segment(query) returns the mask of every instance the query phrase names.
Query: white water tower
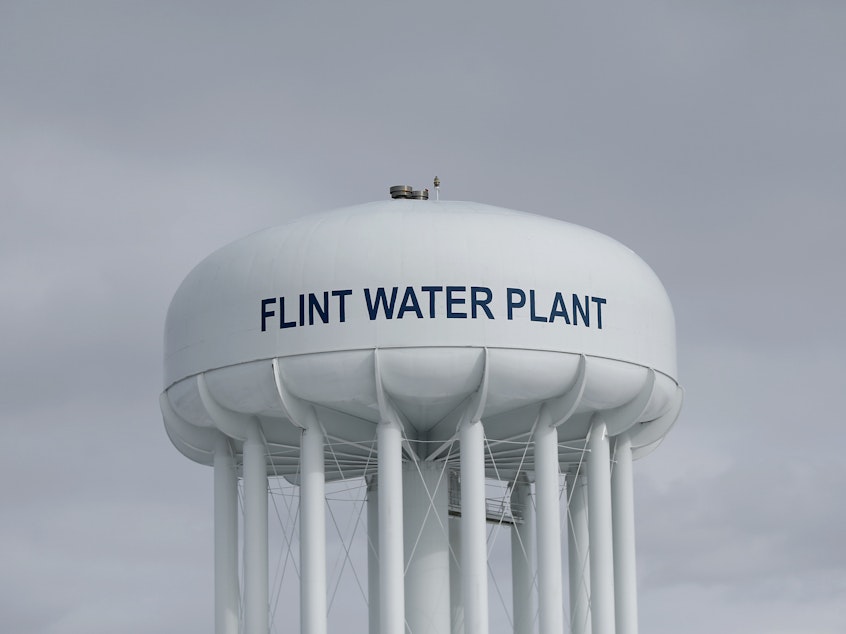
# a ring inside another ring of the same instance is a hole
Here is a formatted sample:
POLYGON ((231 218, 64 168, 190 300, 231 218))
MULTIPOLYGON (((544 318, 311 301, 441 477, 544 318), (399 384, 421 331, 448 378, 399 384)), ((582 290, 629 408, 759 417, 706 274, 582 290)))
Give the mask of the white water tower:
MULTIPOLYGON (((629 634, 637 631, 636 589, 631 461, 656 447, 676 419, 683 399, 677 380, 674 316, 666 292, 652 270, 630 250, 603 234, 557 220, 475 203, 426 200, 425 193, 392 187, 392 199, 309 216, 248 236, 213 253, 191 272, 176 293, 167 315, 164 358, 165 388, 160 400, 167 433, 176 447, 191 460, 214 466, 216 634, 268 633, 268 477, 283 477, 299 486, 300 631, 305 634, 327 633, 327 598, 325 486, 329 480, 367 479, 369 632, 377 634, 489 634, 486 528, 490 521, 511 527, 514 633, 629 634), (496 508, 486 502, 486 486, 500 481, 509 494, 496 508), (564 617, 562 542, 568 548, 569 618, 564 617), (237 496, 239 477, 243 487, 243 550, 239 553, 237 496), (568 519, 562 526, 561 502, 567 503, 568 519)), ((347 631, 365 631, 363 623, 350 625, 347 631)))

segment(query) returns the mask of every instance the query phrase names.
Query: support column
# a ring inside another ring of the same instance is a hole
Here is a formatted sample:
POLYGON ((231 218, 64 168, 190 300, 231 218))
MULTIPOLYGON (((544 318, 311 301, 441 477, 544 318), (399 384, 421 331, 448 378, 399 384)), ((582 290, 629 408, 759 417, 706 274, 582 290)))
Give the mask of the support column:
POLYGON ((422 461, 417 464, 409 462, 403 464, 404 545, 406 567, 405 592, 405 616, 409 630, 414 634, 450 634, 450 571, 449 552, 447 474, 443 472, 443 464, 422 461))
POLYGON ((384 421, 379 423, 377 430, 378 473, 379 487, 379 566, 380 594, 379 598, 380 616, 379 622, 380 634, 405 634, 403 530, 402 461, 402 434, 398 423, 394 421, 384 421))
POLYGON ((239 614, 238 559, 238 526, 237 475, 234 458, 229 438, 219 432, 214 455, 214 517, 215 565, 215 634, 238 634, 239 614))
POLYGON ((451 556, 450 557, 450 596, 451 618, 451 634, 464 634, 464 608, 462 592, 461 562, 462 558, 461 541, 461 517, 451 517, 449 523, 451 556))
POLYGON ((567 476, 567 484, 569 501, 568 508, 568 553, 569 593, 572 634, 591 634, 590 601, 589 537, 586 478, 583 474, 567 476))
POLYGON ((594 417, 588 440, 588 502, 590 557, 591 614, 593 634, 615 634, 614 582, 613 559, 609 441, 605 424, 600 417, 594 417))
POLYGON ((379 519, 378 478, 374 475, 369 478, 367 484, 367 520, 368 542, 368 608, 369 634, 379 634, 379 519))
POLYGON ((629 436, 626 432, 615 440, 615 464, 612 469, 611 482, 613 533, 614 580, 616 616, 616 634, 638 634, 637 592, 632 460, 631 441, 629 436))
POLYGON ((243 447, 244 515, 244 608, 245 634, 268 634, 268 536, 267 513, 268 508, 267 489, 267 469, 265 449, 257 422, 250 427, 243 447))
POLYGON ((300 592, 300 626, 301 634, 326 634, 327 626, 327 615, 325 498, 324 435, 318 424, 313 424, 302 432, 301 443, 300 522, 300 559, 301 563, 300 592))
POLYGON ((534 435, 535 471, 536 478, 535 487, 537 522, 537 551, 543 554, 538 557, 538 591, 539 631, 543 634, 563 634, 563 601, 559 491, 558 438, 557 429, 540 421, 534 435))
POLYGON ((464 634, 488 634, 487 557, 484 450, 484 430, 481 421, 471 422, 467 421, 461 424, 460 435, 461 511, 461 529, 462 557, 461 561, 462 591, 464 602, 464 634))
POLYGON ((531 486, 525 474, 520 474, 513 484, 511 496, 511 512, 515 522, 511 530, 512 601, 513 605, 514 634, 529 634, 533 633, 534 609, 534 553, 535 531, 534 512, 530 494, 531 486))

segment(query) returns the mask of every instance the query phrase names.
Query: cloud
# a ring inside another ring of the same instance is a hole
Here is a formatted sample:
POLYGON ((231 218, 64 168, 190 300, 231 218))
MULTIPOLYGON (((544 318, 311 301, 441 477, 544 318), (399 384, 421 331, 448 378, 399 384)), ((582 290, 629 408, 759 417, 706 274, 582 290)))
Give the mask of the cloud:
MULTIPOLYGON (((698 5, 461 5, 436 2, 411 8, 388 3, 343 6, 186 4, 8 3, 0 9, 0 198, 3 222, 0 234, 0 355, 0 417, 7 440, 0 448, 6 510, 0 519, 1 585, 7 628, 23 634, 89 631, 207 631, 211 626, 211 473, 179 456, 164 435, 156 401, 161 385, 161 335, 166 306, 184 275, 209 252, 250 232, 304 213, 387 197, 386 187, 405 181, 422 187, 438 174, 444 198, 476 200, 553 216, 604 231, 634 249, 655 269, 669 290, 677 314, 681 379, 688 393, 681 419, 659 450, 636 466, 642 628, 652 632, 843 632, 844 569, 840 409, 844 303, 842 295, 846 95, 841 79, 846 8, 817 0, 809 2, 714 2, 698 5)), ((332 623, 359 618, 363 611, 347 571, 332 623)))

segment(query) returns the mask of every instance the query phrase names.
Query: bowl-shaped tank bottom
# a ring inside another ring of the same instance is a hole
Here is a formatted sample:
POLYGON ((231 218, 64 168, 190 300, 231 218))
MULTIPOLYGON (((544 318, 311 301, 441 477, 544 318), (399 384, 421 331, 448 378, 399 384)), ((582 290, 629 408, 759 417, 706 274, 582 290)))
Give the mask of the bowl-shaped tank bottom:
MULTIPOLYGON (((642 366, 621 361, 565 353, 530 350, 467 348, 397 348, 374 350, 354 350, 277 358, 277 373, 270 358, 204 372, 204 379, 210 394, 221 407, 234 412, 290 422, 280 396, 280 388, 299 401, 333 412, 334 432, 344 438, 343 418, 355 419, 356 430, 365 422, 376 424, 384 415, 379 406, 379 390, 399 414, 409 436, 423 437, 454 417, 485 386, 480 418, 507 421, 509 411, 522 421, 526 411, 557 400, 574 390, 581 390, 574 413, 581 415, 614 410, 634 400, 644 389, 651 388, 649 403, 638 415, 639 423, 657 418, 668 408, 677 388, 675 380, 642 366)), ((188 423, 199 426, 213 426, 199 394, 197 377, 188 377, 166 390, 174 410, 188 423)), ((513 435, 506 422, 486 432, 489 438, 513 435)))

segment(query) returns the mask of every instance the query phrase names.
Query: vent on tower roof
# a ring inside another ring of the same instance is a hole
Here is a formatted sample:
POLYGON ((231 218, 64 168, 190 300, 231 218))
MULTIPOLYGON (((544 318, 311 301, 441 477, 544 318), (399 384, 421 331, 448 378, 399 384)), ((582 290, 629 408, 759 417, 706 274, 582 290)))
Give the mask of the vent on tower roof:
POLYGON ((399 185, 390 187, 390 194, 392 199, 407 199, 412 198, 414 193, 412 187, 407 185, 399 185))
POLYGON ((415 190, 410 186, 406 185, 390 186, 390 194, 392 199, 407 199, 428 200, 429 196, 429 191, 427 187, 422 190, 415 190))

